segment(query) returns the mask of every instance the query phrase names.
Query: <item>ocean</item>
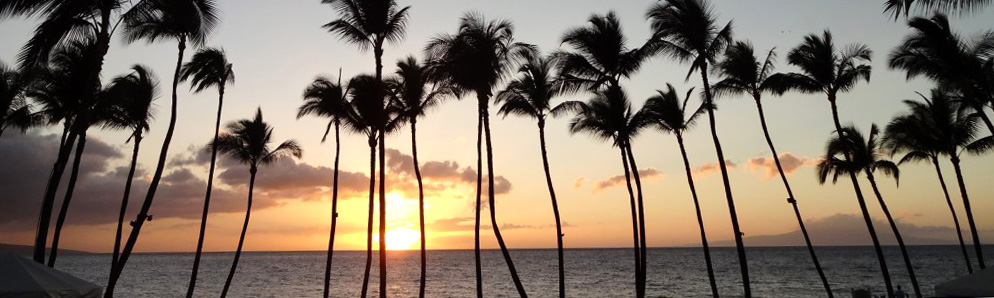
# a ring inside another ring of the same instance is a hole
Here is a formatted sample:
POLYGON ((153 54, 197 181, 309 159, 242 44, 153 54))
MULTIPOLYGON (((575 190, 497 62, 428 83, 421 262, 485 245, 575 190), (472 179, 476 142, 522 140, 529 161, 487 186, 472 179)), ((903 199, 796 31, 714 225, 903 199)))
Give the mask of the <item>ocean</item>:
MULTIPOLYGON (((242 256, 228 297, 321 297, 326 252, 245 252, 242 256)), ((748 247, 747 253, 753 292, 755 297, 824 297, 825 293, 805 247, 748 247)), ((565 250, 567 297, 634 297, 634 286, 632 249, 569 249, 565 250)), ((116 291, 117 297, 181 297, 185 295, 193 257, 193 253, 146 253, 132 256, 116 291)), ((654 248, 648 250, 647 297, 703 297, 711 295, 701 248, 654 248)), ((884 292, 883 282, 872 246, 853 247, 816 247, 817 252, 835 294, 840 297, 849 297, 852 288, 872 288, 878 295, 884 292)), ((473 250, 438 250, 428 252, 426 297, 476 297, 473 250)), ((934 285, 967 273, 959 246, 910 246, 909 250, 923 293, 932 295, 934 285)), ((511 250, 512 258, 530 297, 554 297, 558 295, 556 250, 552 249, 511 250)), ((388 297, 418 297, 419 251, 389 251, 388 256, 388 297)), ((365 261, 365 251, 342 251, 335 253, 331 285, 333 297, 359 297, 365 261)), ((484 293, 486 297, 518 297, 499 250, 486 250, 482 252, 484 293)), ((234 253, 206 253, 203 257, 196 297, 219 297, 234 253)), ((99 284, 106 284, 110 261, 110 254, 61 255, 57 268, 99 284)), ((741 280, 734 247, 712 248, 716 278, 721 296, 734 297, 742 295, 741 280)), ((895 285, 901 285, 907 293, 912 294, 910 281, 898 247, 884 247, 888 266, 895 285)), ((378 294, 378 280, 375 250, 370 280, 370 298, 378 294)), ((994 256, 994 246, 985 246, 985 255, 994 256)))

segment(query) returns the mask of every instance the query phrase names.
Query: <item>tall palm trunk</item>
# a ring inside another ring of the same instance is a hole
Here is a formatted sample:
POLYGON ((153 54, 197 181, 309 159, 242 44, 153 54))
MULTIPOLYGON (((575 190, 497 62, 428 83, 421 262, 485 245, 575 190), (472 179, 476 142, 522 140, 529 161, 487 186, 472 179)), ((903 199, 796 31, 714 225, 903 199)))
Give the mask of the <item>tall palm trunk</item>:
POLYGON ((58 254, 58 250, 61 233, 63 227, 66 219, 78 177, 80 166, 84 151, 86 142, 86 130, 81 132, 77 142, 76 150, 68 184, 56 223, 55 229, 53 234, 50 255, 48 261, 48 267, 54 267, 58 254))
POLYGON ((186 36, 180 38, 178 45, 178 54, 173 78, 171 103, 169 123, 157 163, 157 165, 141 208, 133 223, 131 232, 116 267, 112 268, 111 277, 108 282, 104 295, 105 298, 109 298, 113 297, 115 287, 137 242, 141 228, 149 217, 148 213, 153 202, 155 194, 164 170, 170 144, 174 133, 177 116, 177 93, 178 81, 183 59, 183 55, 186 48, 186 36))
POLYGON ((208 175, 207 186, 204 203, 197 245, 191 276, 186 295, 187 298, 192 298, 195 290, 199 267, 201 259, 210 205, 217 154, 217 144, 221 120, 224 95, 224 84, 219 84, 219 96, 214 136, 211 148, 211 158, 208 175))
POLYGON ((496 217, 493 160, 492 143, 489 122, 489 114, 488 110, 489 96, 484 96, 478 95, 478 99, 480 104, 480 114, 483 120, 484 132, 487 152, 488 180, 488 195, 490 214, 492 227, 502 253, 511 275, 512 280, 519 295, 522 298, 528 297, 526 292, 521 282, 508 250, 501 234, 496 217))
MULTIPOLYGON (((45 262, 45 251, 51 217, 54 206, 56 193, 70 155, 72 144, 75 140, 75 132, 71 132, 62 147, 71 147, 64 150, 60 148, 59 155, 48 180, 45 193, 42 202, 34 246, 33 259, 40 264, 45 262)), ((103 66, 104 58, 109 50, 111 7, 103 7, 100 13, 100 24, 96 34, 96 47, 97 53, 90 62, 88 79, 90 80, 88 87, 93 88, 83 95, 82 106, 88 106, 94 101, 100 85, 100 76, 103 66)), ((85 110, 77 117, 78 123, 86 123, 87 114, 85 110)), ((83 129, 81 127, 72 129, 83 129)))
POLYGON ((719 167, 721 171, 724 186, 724 190, 729 209, 737 251, 744 290, 744 296, 748 298, 751 297, 751 289, 746 254, 742 237, 742 233, 739 224, 737 214, 729 180, 727 168, 725 164, 725 160, 717 133, 713 105, 713 100, 707 75, 707 65, 702 65, 700 72, 705 91, 706 100, 708 105, 707 111, 710 127, 710 129, 718 160, 719 167))
POLYGON ((483 118, 478 116, 478 131, 476 148, 477 150, 477 174, 476 193, 475 216, 474 250, 475 264, 476 282, 477 298, 483 298, 482 283, 481 252, 480 241, 481 219, 482 176, 482 158, 483 122, 483 118))
MULTIPOLYGON (((869 213, 867 208, 866 203, 854 171, 849 174, 860 208, 860 210, 872 241, 884 281, 888 297, 894 297, 894 293, 891 280, 883 252, 869 213)), ((836 131, 840 138, 844 138, 842 127, 839 119, 835 93, 828 93, 828 99, 831 106, 831 110, 836 131)), ((847 162, 851 162, 851 158, 847 153, 846 158, 847 162)))
POLYGON ((253 164, 250 169, 250 180, 246 214, 242 229, 240 233, 239 241, 237 245, 233 262, 228 274, 220 296, 222 298, 226 297, 231 284, 239 261, 243 246, 246 233, 250 219, 253 200, 253 194, 255 178, 256 178, 257 168, 255 164, 253 164))
POLYGON ((973 273, 973 269, 965 243, 962 235, 961 228, 956 212, 949 194, 948 189, 937 158, 933 156, 931 160, 935 167, 940 184, 948 207, 949 207, 953 220, 962 253, 969 273, 973 273))
POLYGON ((871 187, 886 217, 898 244, 902 254, 903 260, 907 269, 916 297, 922 298, 922 296, 916 275, 908 253, 902 237, 894 220, 879 190, 874 176, 871 171, 866 171, 868 180, 870 181, 871 187))
POLYGON ((636 297, 640 298, 644 297, 644 293, 641 292, 639 286, 641 279, 641 268, 642 264, 641 259, 641 249, 639 233, 640 229, 638 224, 637 205, 631 181, 631 175, 626 151, 622 142, 618 142, 618 147, 620 151, 624 170, 627 188, 630 199, 630 204, 633 232, 633 252, 635 264, 635 275, 636 297))
POLYGON ((543 161, 543 166, 552 204, 556 224, 557 240, 558 263, 559 283, 559 298, 565 298, 566 295, 564 267, 564 254, 563 235, 560 214, 557 200, 552 180, 547 153, 547 148, 545 138, 545 119, 543 118, 538 121, 540 137, 541 152, 543 161))
POLYGON ((385 186, 386 182, 385 177, 385 130, 381 128, 379 132, 379 157, 380 161, 379 168, 379 252, 379 298, 387 298, 387 289, 386 285, 387 279, 387 272, 386 235, 386 213, 385 186))
POLYGON ((369 276, 371 268, 372 256, 372 235, 374 211, 374 196, 376 172, 376 142, 375 137, 368 140, 370 151, 370 177, 368 195, 369 202, 368 207, 366 261, 363 278, 363 282, 361 290, 361 298, 367 298, 369 276))
POLYGON ((338 215, 337 210, 338 188, 339 170, 340 144, 340 121, 336 119, 334 120, 335 130, 335 153, 334 166, 333 183, 331 224, 328 249, 328 253, 325 270, 323 296, 324 298, 328 298, 330 294, 330 280, 333 256, 334 248, 335 235, 337 224, 337 219, 338 215))
POLYGON ((123 225, 126 214, 135 172, 136 170, 138 154, 139 154, 140 144, 143 137, 140 129, 135 131, 134 138, 134 147, 129 170, 122 199, 115 236, 114 247, 112 257, 112 268, 116 267, 119 258, 121 241, 123 230, 123 225))
POLYGON ((951 159, 956 175, 968 221, 971 231, 973 243, 979 264, 981 270, 985 269, 986 265, 983 256, 982 246, 978 234, 973 215, 971 206, 960 166, 960 161, 959 157, 955 155, 951 155, 951 159))
POLYGON ((702 245, 703 250, 706 263, 706 267, 713 297, 718 298, 719 294, 716 283, 709 246, 707 239, 700 205, 696 190, 695 184, 693 179, 691 167, 684 144, 682 133, 676 132, 677 139, 685 167, 685 170, 689 186, 694 202, 697 219, 699 225, 702 245))
POLYGON ((417 144, 416 127, 417 119, 413 117, 410 121, 411 127, 412 149, 412 154, 415 173, 418 185, 419 199, 419 210, 420 238, 420 258, 421 264, 420 271, 419 298, 424 298, 426 279, 426 246, 425 223, 424 200, 424 194, 422 177, 419 164, 417 150, 417 144))
POLYGON ((770 149, 780 177, 788 195, 788 201, 792 206, 810 255, 817 272, 829 298, 835 297, 833 293, 818 259, 799 210, 796 199, 793 193, 781 163, 776 149, 770 136, 765 117, 760 97, 757 93, 754 97, 759 115, 760 121, 766 141, 770 149))
POLYGON ((637 200, 638 210, 640 242, 641 279, 639 285, 642 297, 646 295, 647 265, 647 249, 645 229, 645 220, 643 204, 643 195, 640 177, 630 142, 626 141, 626 148, 628 160, 631 166, 637 193, 637 200))

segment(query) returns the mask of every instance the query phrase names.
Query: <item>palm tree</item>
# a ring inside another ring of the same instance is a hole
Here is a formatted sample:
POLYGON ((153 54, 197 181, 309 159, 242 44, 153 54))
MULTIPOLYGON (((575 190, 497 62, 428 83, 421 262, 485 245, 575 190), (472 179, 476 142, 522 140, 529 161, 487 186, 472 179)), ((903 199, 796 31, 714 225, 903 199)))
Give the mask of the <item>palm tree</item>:
POLYGON ((878 188, 874 174, 878 170, 889 176, 893 176, 897 181, 900 172, 896 164, 888 160, 882 159, 881 147, 879 137, 879 130, 876 125, 872 125, 868 138, 863 136, 855 127, 849 126, 843 127, 842 137, 832 137, 827 145, 826 156, 818 165, 818 178, 822 185, 827 179, 829 174, 833 174, 833 184, 837 181, 839 176, 847 174, 857 175, 861 172, 865 174, 895 236, 900 249, 917 298, 922 296, 915 272, 902 237, 892 216, 878 188))
MULTIPOLYGON (((225 89, 227 85, 234 83, 235 78, 232 68, 232 64, 228 62, 225 53, 222 49, 210 48, 205 48, 194 54, 193 58, 180 69, 180 81, 191 80, 191 89, 198 93, 212 87, 218 88, 218 105, 214 136, 212 144, 216 145, 218 140, 225 89)), ((203 245, 211 196, 217 153, 217 149, 214 145, 211 149, 211 158, 208 175, 207 186, 198 240, 191 277, 188 287, 186 297, 191 298, 195 290, 196 283, 203 245)))
POLYGON ((635 258, 636 292, 637 297, 644 297, 644 291, 640 284, 645 280, 641 278, 641 271, 639 223, 637 212, 637 205, 632 187, 632 176, 630 172, 639 170, 630 163, 635 158, 629 158, 631 151, 629 150, 630 142, 649 122, 638 120, 643 117, 632 112, 631 104, 623 90, 619 87, 609 87, 602 91, 594 91, 594 96, 585 103, 573 101, 565 103, 576 107, 571 109, 578 111, 569 124, 570 134, 586 133, 600 140, 611 140, 613 146, 618 147, 621 155, 630 201, 633 231, 633 246, 635 258))
POLYGON ((556 78, 554 72, 558 65, 559 61, 555 56, 543 57, 536 51, 530 51, 525 56, 527 61, 519 69, 520 77, 509 83, 505 90, 498 93, 495 98, 495 103, 503 103, 497 114, 505 117, 510 114, 532 118, 537 120, 541 151, 546 180, 551 199, 556 226, 558 255, 559 293, 560 298, 565 297, 565 281, 563 233, 558 203, 552 180, 546 147, 545 134, 545 126, 548 116, 555 117, 569 112, 575 106, 564 102, 552 107, 552 99, 564 95, 565 91, 562 85, 562 81, 556 78))
POLYGON ((896 20, 903 14, 906 18, 910 13, 913 8, 919 12, 956 12, 963 14, 978 12, 982 10, 994 2, 989 0, 885 0, 884 7, 884 13, 889 14, 896 20))
POLYGON ((0 61, 0 137, 7 128, 14 128, 19 130, 23 133, 29 128, 41 123, 39 118, 32 115, 31 106, 26 99, 27 83, 26 79, 19 71, 9 68, 0 61))
POLYGON ((124 220, 128 204, 137 163, 137 158, 144 135, 151 128, 149 123, 154 117, 154 109, 152 105, 153 100, 158 96, 158 81, 151 70, 147 67, 142 65, 133 65, 131 74, 115 78, 104 94, 112 103, 111 118, 105 125, 118 129, 130 129, 129 141, 133 139, 133 150, 131 161, 122 199, 115 236, 114 247, 112 257, 112 268, 116 266, 119 256, 124 220))
POLYGON ((426 246, 423 184, 417 152, 417 119, 425 116, 429 110, 438 105, 445 96, 454 95, 455 90, 443 83, 431 85, 430 90, 426 90, 431 83, 429 68, 419 63, 415 57, 409 56, 405 59, 397 62, 396 76, 388 80, 387 85, 388 89, 392 90, 391 104, 398 112, 398 124, 405 120, 410 124, 411 130, 413 163, 419 191, 419 217, 421 238, 420 245, 421 254, 420 259, 421 263, 419 293, 420 298, 424 297, 426 278, 426 246))
MULTIPOLYGON (((827 30, 820 36, 811 33, 805 37, 804 42, 793 49, 788 54, 788 62, 800 68, 803 73, 789 73, 781 75, 781 79, 785 81, 785 90, 794 90, 805 93, 821 93, 825 94, 830 104, 835 128, 838 135, 842 137, 843 129, 839 118, 836 100, 839 93, 851 91, 860 81, 869 81, 872 68, 869 64, 872 52, 866 45, 854 44, 847 46, 845 51, 837 51, 831 33, 827 30)), ((893 296, 893 290, 891 281, 884 256, 855 173, 849 173, 865 224, 872 240, 885 284, 888 296, 893 296)))
POLYGON ((667 90, 657 90, 658 95, 654 95, 647 100, 641 111, 645 115, 648 122, 662 131, 671 133, 675 135, 683 158, 688 183, 694 203, 701 236, 701 240, 711 289, 713 297, 719 297, 708 243, 705 230, 703 218, 694 182, 691 168, 685 147, 683 137, 685 133, 695 125, 697 120, 704 112, 703 106, 689 112, 686 108, 694 88, 688 90, 682 102, 676 90, 671 84, 667 84, 667 90))
POLYGON ((764 93, 782 94, 784 90, 782 76, 774 75, 776 54, 772 48, 767 54, 765 60, 759 61, 755 55, 751 43, 739 41, 732 44, 726 49, 724 59, 716 64, 716 71, 724 78, 713 86, 714 96, 718 97, 732 95, 751 95, 756 104, 760 122, 767 143, 771 151, 773 159, 788 196, 787 200, 792 206, 810 255, 828 296, 834 297, 826 277, 819 262, 798 207, 797 202, 781 164, 779 156, 770 136, 766 121, 761 98, 764 93))
MULTIPOLYGON (((114 27, 127 15, 121 13, 126 7, 121 3, 108 4, 103 0, 62 1, 58 0, 39 0, 35 1, 0 1, 0 17, 41 15, 43 19, 36 29, 34 35, 23 48, 19 57, 22 70, 32 70, 46 67, 49 62, 61 48, 70 47, 75 43, 92 43, 85 61, 80 67, 77 78, 82 89, 76 91, 80 102, 85 106, 95 101, 100 89, 100 74, 102 70, 104 57, 107 53, 114 27)), ((34 245, 33 260, 39 263, 44 263, 49 229, 56 193, 71 154, 78 130, 70 124, 60 145, 59 153, 48 181, 42 201, 34 245)), ((81 123, 87 123, 88 114, 83 113, 72 118, 85 119, 81 123)), ((128 9, 135 11, 141 9, 132 7, 128 9)))
POLYGON ((966 42, 952 30, 947 17, 943 14, 937 13, 930 18, 914 17, 907 23, 915 32, 906 36, 902 42, 890 55, 888 64, 891 69, 901 69, 906 71, 908 79, 924 76, 934 81, 939 85, 952 87, 959 91, 970 108, 974 109, 990 131, 994 134, 994 124, 983 109, 994 99, 994 80, 991 80, 991 61, 989 57, 990 45, 994 43, 994 34, 988 33, 980 35, 974 42, 966 42))
POLYGON ((497 224, 495 207, 493 157, 488 108, 493 89, 506 76, 511 65, 523 48, 530 46, 513 41, 513 26, 509 21, 497 20, 487 20, 481 15, 474 13, 468 13, 461 18, 458 34, 444 34, 431 40, 425 49, 431 71, 438 76, 437 81, 448 83, 459 92, 475 92, 478 102, 478 141, 477 152, 478 162, 476 222, 475 226, 476 236, 475 250, 476 266, 477 296, 482 298, 482 271, 480 263, 479 238, 480 220, 480 196, 482 180, 482 163, 481 140, 485 138, 487 153, 488 177, 488 195, 492 227, 516 288, 521 297, 527 297, 497 224))
MULTIPOLYGON (((643 62, 652 56, 658 49, 651 41, 636 48, 629 48, 618 19, 614 12, 609 12, 603 16, 594 14, 588 18, 589 26, 572 28, 563 35, 562 42, 574 48, 574 52, 560 52, 556 54, 562 62, 559 71, 564 83, 563 87, 570 91, 581 89, 594 91, 601 87, 620 88, 620 80, 636 73, 643 62)), ((636 170, 634 174, 638 193, 637 205, 639 243, 636 248, 638 252, 635 259, 637 265, 636 276, 636 296, 644 296, 647 255, 643 206, 642 201, 641 182, 639 174, 636 170)))
MULTIPOLYGON (((382 58, 384 42, 399 43, 404 37, 408 17, 407 13, 409 6, 399 8, 395 0, 375 0, 369 1, 347 0, 322 0, 322 3, 331 3, 339 13, 340 18, 323 26, 331 32, 337 34, 344 40, 358 46, 360 50, 373 49, 375 62, 375 80, 379 85, 383 85, 382 74, 382 58)), ((380 208, 379 261, 380 297, 386 298, 386 291, 387 269, 385 227, 386 223, 385 188, 385 163, 380 163, 380 177, 379 197, 380 208)), ((381 161, 385 158, 385 137, 386 131, 380 129, 379 152, 381 161)), ((385 88, 377 87, 376 92, 385 92, 385 88)), ((387 94, 383 93, 377 97, 382 98, 387 94)))
POLYGON ((330 293, 330 278, 336 227, 338 215, 337 211, 340 143, 340 127, 342 119, 346 116, 346 110, 348 103, 345 96, 346 92, 340 82, 335 83, 329 78, 317 77, 304 92, 303 97, 305 102, 298 109, 297 119, 310 115, 331 118, 321 141, 324 142, 333 126, 335 133, 335 152, 332 197, 332 211, 328 253, 325 270, 323 296, 327 298, 330 293))
POLYGON ((723 181, 725 194, 730 214, 742 278, 745 297, 751 297, 751 288, 747 261, 736 209, 724 156, 717 133, 714 112, 713 96, 708 78, 708 66, 715 63, 715 61, 731 40, 732 30, 731 21, 720 28, 710 3, 705 0, 667 0, 666 2, 653 5, 646 14, 651 23, 654 34, 653 40, 659 43, 661 50, 680 61, 692 63, 687 76, 688 81, 693 72, 699 69, 704 89, 704 106, 707 111, 711 133, 723 181))
POLYGON ((260 107, 254 118, 238 120, 227 125, 229 132, 219 137, 211 146, 239 163, 248 165, 250 174, 246 215, 240 235, 233 262, 225 283, 220 297, 225 298, 228 291, 238 264, 250 218, 253 198, 254 183, 259 166, 265 166, 285 158, 293 157, 300 158, 302 154, 302 149, 295 140, 284 141, 276 147, 271 149, 273 127, 264 121, 260 107))
MULTIPOLYGON (((938 121, 948 120, 951 113, 959 109, 959 105, 951 100, 949 94, 938 89, 933 89, 931 95, 932 101, 922 95, 924 102, 905 100, 904 102, 910 111, 893 119, 886 127, 883 142, 883 146, 893 154, 904 153, 903 157, 898 161, 899 165, 909 162, 930 161, 935 168, 939 181, 953 220, 962 253, 969 273, 973 273, 973 269, 962 234, 960 224, 946 185, 939 162, 939 157, 947 152, 940 146, 943 141, 942 128, 950 128, 955 126, 940 126, 938 121)), ((975 118, 968 118, 973 120, 967 120, 975 122, 975 118)))
POLYGON ((137 241, 141 228, 146 220, 164 169, 169 147, 173 136, 177 114, 177 88, 180 80, 184 53, 188 42, 195 46, 201 46, 219 21, 218 12, 213 0, 145 0, 136 5, 142 9, 130 11, 125 23, 125 39, 130 42, 145 40, 150 43, 162 40, 176 40, 178 44, 178 51, 172 86, 172 93, 169 123, 160 153, 156 169, 152 177, 144 202, 133 224, 133 228, 116 267, 112 269, 112 277, 108 283, 105 294, 107 298, 113 297, 113 292, 117 282, 137 241))

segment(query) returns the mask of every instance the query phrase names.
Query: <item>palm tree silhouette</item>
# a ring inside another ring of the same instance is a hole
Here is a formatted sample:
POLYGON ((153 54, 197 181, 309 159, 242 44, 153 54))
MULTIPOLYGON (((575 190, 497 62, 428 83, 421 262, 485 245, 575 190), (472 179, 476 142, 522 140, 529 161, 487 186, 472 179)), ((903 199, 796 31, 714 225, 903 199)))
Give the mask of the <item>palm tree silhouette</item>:
POLYGON ((340 127, 342 119, 346 116, 346 110, 348 103, 345 96, 346 91, 341 84, 339 75, 339 83, 334 83, 330 78, 320 77, 316 78, 304 92, 303 97, 305 102, 298 109, 297 119, 310 115, 327 118, 331 118, 321 141, 325 141, 333 125, 335 133, 335 152, 332 197, 332 212, 327 261, 326 262, 323 293, 326 298, 330 293, 330 278, 336 227, 337 227, 338 180, 339 174, 340 136, 340 127))
POLYGON ((629 194, 633 231, 633 246, 636 259, 636 295, 644 297, 644 292, 639 284, 645 279, 640 279, 642 267, 640 261, 639 224, 637 212, 637 205, 632 185, 632 176, 630 171, 638 170, 632 163, 635 157, 631 157, 630 142, 643 128, 649 124, 644 115, 633 113, 630 102, 623 90, 619 87, 609 86, 602 91, 594 91, 594 96, 586 102, 571 101, 565 104, 573 106, 577 112, 569 124, 570 134, 586 133, 600 140, 611 140, 613 146, 618 147, 621 154, 622 163, 625 173, 627 188, 629 194))
MULTIPOLYGON (((843 128, 840 121, 836 101, 839 92, 847 92, 851 90, 861 81, 869 81, 871 72, 870 60, 872 52, 866 45, 854 44, 847 46, 845 51, 837 51, 831 33, 827 30, 820 36, 811 33, 805 37, 804 42, 793 49, 788 54, 788 62, 800 68, 803 73, 787 73, 783 75, 786 90, 794 90, 805 93, 821 93, 825 94, 830 104, 834 126, 839 137, 843 137, 843 128)), ((893 288, 884 256, 855 173, 849 173, 865 224, 871 237, 884 280, 888 296, 893 296, 893 288)))
POLYGON ((908 17, 912 9, 921 12, 957 12, 961 14, 967 14, 981 11, 993 2, 989 0, 885 0, 884 7, 884 13, 889 14, 896 20, 903 16, 908 17))
POLYGON ((525 62, 518 70, 520 77, 510 82, 506 88, 495 96, 495 103, 502 103, 497 114, 505 117, 510 114, 532 118, 537 120, 543 165, 556 223, 558 260, 559 286, 559 297, 565 297, 565 281, 563 232, 558 203, 553 185, 550 169, 545 138, 545 126, 548 116, 556 117, 570 112, 577 106, 564 102, 552 107, 552 99, 564 95, 565 91, 562 81, 556 78, 555 69, 559 67, 559 61, 556 56, 544 57, 536 51, 527 51, 525 55, 525 62))
POLYGON ((186 295, 187 298, 192 298, 195 290, 197 277, 202 253, 212 189, 217 153, 216 143, 219 135, 223 102, 226 86, 234 83, 235 78, 232 68, 232 64, 228 62, 225 53, 222 49, 206 48, 197 52, 188 63, 184 64, 180 71, 180 81, 191 81, 191 89, 198 93, 210 88, 218 88, 218 106, 215 127, 215 131, 211 151, 211 158, 208 175, 207 186, 196 251, 191 276, 186 295))
POLYGON ((684 144, 683 135, 695 125, 697 120, 704 112, 703 105, 692 111, 688 111, 687 107, 693 88, 688 90, 682 102, 677 91, 671 84, 667 84, 667 90, 657 90, 658 95, 654 95, 648 99, 641 110, 646 115, 646 121, 660 130, 674 134, 677 140, 682 156, 688 183, 694 203, 701 236, 701 240, 705 258, 708 277, 713 297, 719 297, 712 262, 710 251, 706 235, 703 218, 693 178, 691 167, 684 144))
POLYGON ((149 123, 154 117, 155 111, 152 103, 158 95, 158 80, 149 67, 141 65, 133 65, 133 73, 115 78, 104 94, 112 103, 111 107, 110 120, 106 122, 107 126, 118 129, 126 129, 130 131, 129 141, 133 139, 133 151, 119 214, 112 257, 112 268, 116 265, 119 257, 121 240, 123 232, 123 226, 131 191, 132 184, 137 165, 137 158, 144 135, 151 128, 149 123))
POLYGON ((20 130, 23 134, 29 128, 41 124, 41 119, 32 114, 31 105, 26 99, 28 83, 26 78, 18 71, 7 67, 4 63, 0 62, 0 138, 7 128, 14 128, 20 130))
POLYGON ((873 191, 890 225, 900 249, 914 289, 916 297, 922 297, 915 272, 902 237, 892 216, 877 186, 874 172, 879 171, 898 180, 900 171, 896 164, 888 160, 882 159, 881 145, 878 126, 873 124, 868 137, 864 137, 854 126, 843 127, 842 137, 832 137, 826 147, 826 156, 819 163, 817 168, 819 183, 824 184, 830 173, 833 177, 832 182, 836 183, 840 175, 858 175, 863 172, 869 181, 873 191))
POLYGON ((654 35, 653 40, 658 43, 661 50, 680 61, 692 62, 686 80, 699 69, 704 89, 704 106, 707 112, 712 137, 723 181, 725 194, 730 213, 745 297, 751 297, 751 288, 747 261, 736 209, 724 156, 716 130, 713 96, 708 78, 708 66, 713 63, 731 41, 732 30, 731 21, 721 28, 709 2, 705 0, 667 0, 666 2, 652 5, 645 16, 650 20, 654 35))
POLYGON ((820 279, 829 298, 834 296, 815 252, 798 207, 797 202, 781 164, 779 156, 770 136, 766 121, 761 98, 764 93, 782 94, 785 90, 783 76, 774 73, 776 55, 773 49, 769 51, 763 61, 758 60, 750 43, 740 41, 732 44, 726 49, 724 59, 716 64, 716 70, 723 79, 713 86, 714 97, 734 95, 748 95, 752 96, 756 104, 760 122, 767 143, 771 151, 773 159, 788 196, 787 200, 792 206, 808 250, 820 279))
POLYGON ((272 135, 273 127, 264 121, 260 107, 254 118, 238 120, 227 125, 228 133, 221 135, 216 142, 212 142, 211 147, 240 163, 248 165, 250 174, 246 214, 232 265, 222 290, 220 297, 224 298, 227 294, 239 261, 250 218, 253 199, 253 193, 256 175, 259 167, 272 164, 282 159, 292 157, 301 158, 302 150, 295 140, 284 141, 274 148, 268 147, 272 142, 272 135))
POLYGON ((180 80, 184 52, 188 42, 196 46, 202 45, 209 34, 219 22, 218 11, 213 0, 145 0, 135 5, 141 9, 132 9, 126 18, 124 29, 125 39, 130 42, 145 40, 150 43, 162 40, 175 40, 178 44, 177 60, 173 77, 169 124, 165 136, 158 160, 156 169, 153 175, 143 204, 133 223, 132 231, 118 261, 118 266, 112 268, 111 277, 106 288, 105 297, 113 297, 115 286, 137 242, 141 228, 149 216, 148 212, 154 199, 163 171, 175 128, 177 113, 177 87, 180 80))
POLYGON ((994 99, 994 80, 990 79, 989 45, 994 43, 994 34, 983 34, 973 42, 965 41, 953 31, 946 15, 937 13, 930 18, 914 17, 907 24, 913 30, 890 55, 888 64, 891 69, 901 69, 906 71, 908 79, 923 76, 935 81, 938 85, 954 87, 963 95, 962 99, 971 108, 977 111, 976 115, 980 117, 989 130, 994 134, 994 124, 983 109, 994 99))
MULTIPOLYGON (((375 0, 369 1, 347 0, 322 0, 322 3, 331 3, 342 17, 323 26, 330 31, 338 35, 343 39, 358 46, 360 50, 373 49, 375 61, 375 80, 379 85, 383 85, 382 74, 382 65, 383 43, 388 41, 394 43, 399 43, 404 37, 408 17, 407 13, 409 6, 399 8, 395 0, 375 0)), ((387 270, 385 224, 386 226, 385 175, 385 162, 380 162, 380 179, 379 196, 380 210, 379 223, 380 227, 379 242, 379 260, 380 298, 386 298, 386 290, 387 270)), ((379 153, 381 161, 385 158, 385 137, 386 131, 381 129, 378 133, 381 135, 379 139, 379 153)), ((377 96, 382 99, 386 94, 384 87, 379 87, 374 90, 383 93, 377 96)))
MULTIPOLYGON (((939 156, 948 153, 942 146, 945 137, 942 130, 955 127, 964 128, 961 123, 951 126, 945 126, 952 123, 940 124, 940 121, 948 121, 953 113, 959 113, 960 105, 952 100, 952 95, 938 89, 932 89, 931 100, 922 95, 923 102, 908 100, 903 101, 910 111, 895 118, 886 126, 883 146, 889 150, 891 154, 904 153, 898 164, 903 164, 909 162, 930 161, 934 166, 949 209, 951 213, 962 253, 969 273, 973 273, 973 269, 962 234, 961 227, 946 185, 939 162, 939 156)), ((961 121, 977 122, 974 120, 966 120, 967 118, 954 119, 961 121)))
MULTIPOLYGON (((93 43, 85 65, 80 66, 78 77, 80 88, 75 95, 84 106, 94 102, 100 89, 100 74, 102 70, 104 57, 107 53, 115 24, 128 17, 132 13, 121 13, 127 8, 119 3, 108 5, 102 0, 61 1, 57 0, 39 0, 35 1, 0 1, 0 19, 13 16, 26 16, 41 15, 43 19, 36 29, 35 33, 22 49, 19 59, 23 70, 31 70, 46 67, 62 48, 71 47, 78 43, 93 43)), ((78 128, 67 122, 69 127, 60 142, 60 150, 47 183, 41 206, 33 253, 33 260, 39 263, 44 263, 51 218, 57 191, 72 151, 72 146, 76 141, 78 128)), ((87 123, 88 114, 84 110, 83 114, 71 116, 83 120, 78 123, 87 123)), ((127 10, 138 12, 141 8, 131 7, 127 10)))
POLYGON ((424 201, 424 191, 417 151, 417 119, 425 116, 428 110, 437 106, 445 96, 454 95, 454 90, 444 83, 432 85, 430 90, 425 91, 431 83, 429 70, 427 66, 420 64, 415 57, 409 56, 405 59, 397 62, 396 76, 388 79, 386 87, 392 91, 391 104, 398 113, 397 118, 398 124, 406 120, 411 127, 413 165, 418 185, 419 197, 419 218, 421 238, 420 243, 420 257, 421 265, 420 272, 419 297, 424 298, 426 279, 426 247, 424 201))
POLYGON ((486 20, 482 15, 475 13, 468 13, 461 18, 458 33, 454 35, 444 34, 432 39, 425 49, 431 71, 437 76, 436 81, 448 83, 460 93, 472 91, 476 94, 479 114, 477 152, 477 193, 475 235, 475 247, 477 296, 482 298, 482 272, 480 261, 479 239, 480 221, 480 203, 482 180, 482 162, 481 141, 485 139, 487 152, 488 188, 488 195, 492 227, 516 289, 521 297, 528 297, 521 282, 497 224, 495 205, 493 157, 489 120, 489 101, 497 84, 506 76, 511 65, 518 57, 522 49, 531 46, 513 40, 513 26, 509 21, 499 20, 486 20))

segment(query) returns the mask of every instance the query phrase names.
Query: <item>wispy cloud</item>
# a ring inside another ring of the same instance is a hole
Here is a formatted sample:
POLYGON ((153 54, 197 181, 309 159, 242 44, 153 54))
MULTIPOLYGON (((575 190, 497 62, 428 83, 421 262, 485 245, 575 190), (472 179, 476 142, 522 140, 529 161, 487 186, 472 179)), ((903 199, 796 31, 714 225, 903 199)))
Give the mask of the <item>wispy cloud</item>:
MULTIPOLYGON (((762 174, 764 178, 769 179, 778 176, 778 172, 774 158, 761 156, 753 158, 747 160, 747 164, 751 172, 762 174)), ((788 152, 779 155, 779 159, 782 167, 785 174, 790 174, 803 167, 811 167, 816 166, 820 159, 810 159, 796 156, 788 152)))
MULTIPOLYGON (((701 178, 710 176, 720 171, 719 163, 708 163, 698 167, 693 171, 693 175, 701 178)), ((736 169, 738 165, 734 162, 726 159, 724 163, 729 170, 736 169)))
MULTIPOLYGON (((604 179, 595 182, 593 192, 596 193, 604 190, 610 188, 624 184, 626 178, 624 174, 614 176, 604 179)), ((649 168, 640 169, 639 172, 641 180, 646 180, 651 178, 664 176, 664 173, 661 172, 654 168, 649 167, 649 168)))

